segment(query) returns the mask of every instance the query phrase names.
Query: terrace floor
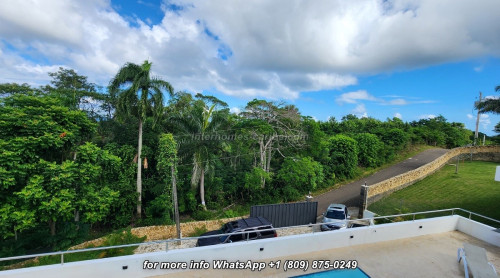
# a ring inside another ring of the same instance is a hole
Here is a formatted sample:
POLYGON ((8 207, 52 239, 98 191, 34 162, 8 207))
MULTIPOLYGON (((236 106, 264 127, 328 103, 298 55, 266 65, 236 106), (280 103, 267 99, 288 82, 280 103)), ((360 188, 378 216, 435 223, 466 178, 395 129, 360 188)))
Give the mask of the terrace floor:
MULTIPOLYGON (((283 263, 287 260, 308 260, 310 266, 313 260, 357 260, 359 267, 365 272, 372 277, 464 277, 463 263, 457 263, 457 249, 467 242, 485 248, 487 252, 488 261, 492 263, 500 273, 500 247, 489 244, 463 233, 456 231, 448 232, 397 240, 332 249, 324 251, 307 253, 295 256, 277 258, 283 263)), ((253 277, 257 276, 266 277, 287 277, 317 272, 310 269, 305 272, 301 270, 290 270, 286 272, 282 269, 276 270, 268 266, 261 272, 246 270, 213 270, 187 271, 166 275, 154 276, 158 277, 253 277)))

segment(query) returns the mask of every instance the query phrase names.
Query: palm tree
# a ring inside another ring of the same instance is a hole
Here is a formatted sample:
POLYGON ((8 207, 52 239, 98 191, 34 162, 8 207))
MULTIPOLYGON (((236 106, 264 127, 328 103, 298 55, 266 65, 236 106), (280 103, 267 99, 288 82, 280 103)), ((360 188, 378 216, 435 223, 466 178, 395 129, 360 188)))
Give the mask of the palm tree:
POLYGON ((109 87, 110 94, 118 99, 116 104, 117 114, 120 118, 131 116, 137 118, 139 122, 137 164, 137 191, 138 195, 137 212, 138 217, 140 218, 142 209, 141 201, 142 189, 142 179, 141 175, 142 169, 141 162, 142 140, 142 131, 143 123, 148 115, 153 115, 153 124, 156 124, 163 112, 163 95, 162 90, 166 90, 169 95, 173 96, 173 88, 168 82, 156 77, 150 77, 150 71, 152 63, 146 60, 142 65, 127 63, 122 67, 111 81, 109 87))
MULTIPOLYGON (((500 114, 500 98, 495 98, 493 99, 489 98, 487 99, 486 99, 476 103, 476 109, 478 109, 480 113, 486 113, 491 112, 496 114, 500 114)), ((495 87, 495 91, 500 92, 500 85, 495 87)))
POLYGON ((214 160, 212 158, 215 153, 221 149, 222 141, 217 137, 217 133, 226 122, 227 109, 221 110, 216 109, 217 105, 228 106, 224 103, 211 97, 207 97, 197 94, 197 99, 187 114, 174 116, 174 121, 182 132, 191 135, 191 140, 186 140, 189 142, 184 142, 184 148, 193 158, 193 165, 191 183, 195 189, 199 185, 201 204, 206 210, 205 197, 205 190, 204 186, 205 178, 205 174, 212 168, 214 160), (205 99, 213 103, 210 107, 206 104, 205 99))

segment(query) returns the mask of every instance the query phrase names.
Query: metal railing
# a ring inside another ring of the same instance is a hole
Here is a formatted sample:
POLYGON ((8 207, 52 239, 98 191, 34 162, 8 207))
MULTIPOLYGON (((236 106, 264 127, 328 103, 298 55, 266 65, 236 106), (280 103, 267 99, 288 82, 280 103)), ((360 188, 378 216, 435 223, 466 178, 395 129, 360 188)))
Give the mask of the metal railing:
MULTIPOLYGON (((0 258, 0 262, 5 261, 27 259, 39 257, 60 255, 61 259, 61 264, 64 264, 64 256, 68 254, 106 250, 130 247, 137 247, 142 245, 165 244, 166 252, 169 252, 169 244, 174 243, 178 244, 184 241, 226 236, 239 235, 246 235, 246 241, 252 240, 250 238, 250 233, 256 232, 275 231, 280 231, 295 228, 312 228, 312 233, 315 233, 319 227, 326 223, 318 223, 314 224, 311 224, 287 227, 238 232, 196 237, 187 237, 179 239, 172 239, 146 242, 130 244, 98 247, 83 249, 70 250, 35 254, 0 258)), ((417 215, 425 215, 439 213, 449 212, 451 217, 460 211, 465 213, 470 220, 473 215, 486 220, 494 222, 500 225, 500 221, 489 217, 460 208, 451 208, 449 209, 436 210, 421 212, 408 213, 393 215, 381 216, 377 216, 369 218, 347 220, 347 225, 358 222, 366 222, 370 224, 366 226, 377 225, 375 221, 378 220, 395 218, 408 216, 412 216, 412 220, 403 220, 406 221, 415 221, 417 215)), ((384 224, 383 222, 378 225, 384 224)), ((441 217, 445 215, 435 217, 441 217)))

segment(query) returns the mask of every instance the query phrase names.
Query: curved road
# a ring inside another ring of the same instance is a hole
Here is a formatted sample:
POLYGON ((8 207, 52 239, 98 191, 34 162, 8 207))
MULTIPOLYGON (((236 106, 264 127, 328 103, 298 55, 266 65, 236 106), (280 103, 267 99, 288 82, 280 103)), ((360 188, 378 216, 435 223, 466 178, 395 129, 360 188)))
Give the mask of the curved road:
POLYGON ((314 197, 312 201, 318 201, 318 208, 317 212, 319 217, 324 212, 325 212, 330 203, 337 203, 344 204, 347 206, 358 206, 361 186, 362 184, 367 183, 368 186, 415 169, 425 164, 430 162, 444 154, 449 150, 446 149, 438 148, 434 148, 425 151, 414 156, 399 163, 379 171, 370 176, 366 177, 345 185, 339 188, 314 197))

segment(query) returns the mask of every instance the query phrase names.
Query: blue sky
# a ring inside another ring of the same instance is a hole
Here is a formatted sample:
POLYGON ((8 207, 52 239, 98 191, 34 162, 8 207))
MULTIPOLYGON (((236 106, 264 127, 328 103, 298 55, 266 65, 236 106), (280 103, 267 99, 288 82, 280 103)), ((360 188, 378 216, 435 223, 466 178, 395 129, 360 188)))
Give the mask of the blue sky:
MULTIPOLYGON (((234 112, 241 111, 249 100, 256 98, 285 101, 297 105, 302 113, 323 121, 332 116, 338 119, 349 113, 381 119, 399 117, 406 122, 441 115, 450 121, 461 122, 474 129, 476 113, 472 107, 481 90, 484 96, 497 97, 494 87, 500 84, 500 0, 480 0, 472 2, 467 0, 407 0, 317 1, 285 0, 248 2, 241 0, 228 1, 176 0, 109 1, 105 0, 73 1, 48 0, 44 1, 1 1, 0 6, 0 82, 13 82, 40 85, 49 82, 48 72, 56 71, 60 66, 74 69, 97 84, 105 85, 125 62, 141 63, 147 59, 153 62, 153 72, 171 83, 177 91, 201 92, 215 95, 228 103, 234 112)), ((493 135, 492 129, 500 117, 490 114, 481 116, 480 131, 493 135)))

